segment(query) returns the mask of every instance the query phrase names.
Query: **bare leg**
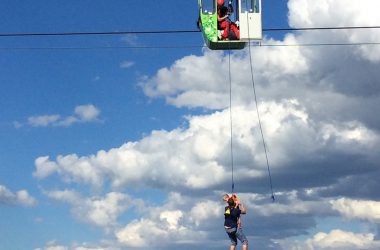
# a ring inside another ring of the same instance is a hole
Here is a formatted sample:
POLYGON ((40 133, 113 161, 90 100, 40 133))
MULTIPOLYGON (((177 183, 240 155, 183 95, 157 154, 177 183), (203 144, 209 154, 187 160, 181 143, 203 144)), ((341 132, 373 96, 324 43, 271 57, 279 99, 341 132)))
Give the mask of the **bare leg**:
POLYGON ((236 247, 233 245, 231 245, 230 248, 230 250, 235 250, 236 247))
POLYGON ((242 250, 248 250, 248 245, 242 245, 242 250))

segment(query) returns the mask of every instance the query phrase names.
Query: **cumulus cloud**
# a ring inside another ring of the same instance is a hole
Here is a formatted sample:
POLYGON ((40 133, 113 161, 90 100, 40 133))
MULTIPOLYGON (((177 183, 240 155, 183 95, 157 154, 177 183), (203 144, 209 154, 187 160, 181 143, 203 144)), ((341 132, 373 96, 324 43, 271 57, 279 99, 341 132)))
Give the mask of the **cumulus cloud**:
MULTIPOLYGON (((298 0, 291 0, 288 2, 289 12, 289 25, 293 27, 340 27, 363 26, 377 26, 379 21, 377 16, 376 11, 380 6, 379 2, 375 0, 354 1, 347 5, 347 1, 341 0, 326 0, 320 1, 298 0)), ((341 39, 341 41, 346 41, 355 43, 366 42, 378 42, 380 37, 379 33, 372 30, 347 30, 345 31, 341 31, 333 32, 333 39, 341 39)), ((361 46, 354 48, 354 54, 372 62, 379 63, 380 61, 380 50, 379 46, 361 46)))
MULTIPOLYGON (((164 97, 168 103, 178 107, 202 107, 210 109, 221 109, 229 106, 229 92, 228 55, 221 52, 209 51, 206 50, 203 55, 199 56, 190 55, 176 61, 172 66, 160 69, 155 76, 149 78, 145 78, 140 83, 146 95, 153 98, 164 97)), ((262 47, 258 48, 252 48, 252 56, 255 62, 261 62, 254 64, 253 72, 259 92, 267 95, 266 91, 274 89, 267 89, 268 85, 275 83, 277 88, 284 88, 287 80, 306 75, 310 69, 309 63, 301 48, 296 47, 292 48, 280 47, 262 47)), ((235 105, 249 105, 254 101, 251 79, 251 69, 249 61, 249 54, 242 52, 236 52, 231 54, 231 72, 233 103, 235 105)), ((270 40, 270 43, 279 45, 289 43, 294 43, 298 41, 294 35, 289 34, 283 41, 276 41, 270 40)))
POLYGON ((109 246, 104 247, 100 246, 90 246, 87 244, 77 245, 79 244, 72 244, 71 246, 67 246, 61 245, 56 243, 56 241, 51 241, 47 243, 45 247, 41 248, 37 248, 33 250, 120 250, 120 248, 112 247, 107 247, 109 246))
POLYGON ((124 227, 114 232, 117 239, 123 246, 130 247, 154 247, 159 248, 168 245, 168 241, 175 245, 186 244, 193 244, 201 240, 205 242, 208 241, 208 234, 202 230, 207 224, 221 216, 222 211, 218 203, 204 199, 195 204, 190 203, 194 201, 188 197, 184 197, 177 193, 171 193, 166 203, 160 206, 145 208, 144 218, 132 221, 124 227))
POLYGON ((267 203, 268 197, 261 195, 252 195, 246 194, 241 196, 241 199, 244 200, 248 207, 250 207, 260 216, 266 217, 277 216, 305 215, 310 215, 312 214, 321 216, 332 215, 333 213, 330 205, 328 200, 321 199, 316 201, 313 196, 309 194, 301 194, 298 190, 293 190, 288 192, 281 192, 276 194, 277 198, 281 200, 281 203, 267 203))
POLYGON ((92 121, 96 119, 99 116, 100 112, 94 105, 88 104, 90 105, 83 105, 75 107, 75 113, 79 118, 80 120, 85 121, 92 121))
POLYGON ((11 205, 32 206, 33 206, 37 204, 37 200, 29 194, 27 190, 22 190, 15 192, 10 191, 6 186, 0 185, 0 204, 11 205))
MULTIPOLYGON (((380 88, 375 79, 379 79, 378 63, 369 57, 380 57, 378 50, 380 46, 298 47, 283 47, 258 47, 252 48, 253 68, 255 81, 259 100, 277 100, 293 98, 298 99, 307 109, 309 114, 319 119, 352 120, 358 119, 372 126, 378 126, 380 119, 370 115, 377 112, 375 108, 379 103, 379 94, 380 88), (364 48, 368 50, 367 54, 363 52, 364 48)), ((225 108, 229 105, 228 76, 228 56, 221 52, 207 51, 201 56, 187 56, 178 60, 170 66, 160 69, 153 77, 147 77, 140 83, 145 93, 152 98, 164 98, 170 104, 180 107, 203 107, 211 109, 225 108)), ((348 4, 344 0, 332 1, 289 1, 289 19, 292 26, 302 27, 313 26, 338 26, 373 25, 378 22, 377 15, 373 14, 379 3, 374 0, 369 0, 348 4), (342 21, 337 23, 337 19, 342 21)), ((377 42, 379 33, 370 29, 358 31, 352 30, 300 32, 296 34, 287 34, 283 40, 279 41, 267 38, 262 42, 276 45, 313 43, 317 41, 324 42, 338 42, 342 43, 358 42, 351 39, 352 34, 360 33, 360 41, 377 42)), ((247 105, 253 102, 249 60, 247 51, 231 53, 231 62, 233 105, 247 105)))
POLYGON ((121 193, 113 192, 107 194, 103 197, 93 197, 87 198, 83 197, 78 193, 74 191, 70 190, 65 190, 61 191, 47 191, 45 192, 47 196, 58 201, 64 202, 70 204, 72 207, 72 212, 75 217, 81 221, 93 225, 103 228, 106 230, 116 225, 118 217, 129 208, 130 204, 130 200, 129 196, 121 193))
POLYGON ((365 234, 349 232, 344 231, 337 229, 328 233, 320 232, 315 234, 313 238, 305 241, 306 242, 288 243, 282 244, 285 248, 283 249, 289 249, 294 250, 298 249, 313 250, 356 250, 373 250, 378 249, 380 245, 379 241, 375 240, 374 234, 369 233, 365 234))
POLYGON ((105 247, 92 247, 82 246, 78 246, 72 249, 75 250, 118 250, 118 248, 117 248, 111 247, 113 248, 105 247))
POLYGON ((379 223, 380 221, 380 202, 376 201, 366 200, 356 200, 345 198, 341 198, 337 200, 332 200, 331 203, 333 208, 340 213, 345 217, 352 219, 361 219, 379 223))
MULTIPOLYGON (((229 153, 230 147, 230 136, 229 109, 208 115, 188 117, 188 128, 169 131, 155 131, 140 141, 127 143, 118 148, 107 151, 100 150, 96 155, 79 156, 75 154, 59 156, 53 161, 47 156, 38 157, 35 162, 36 168, 34 176, 44 179, 55 172, 67 182, 85 183, 98 188, 108 181, 115 187, 131 187, 137 185, 144 187, 161 187, 197 190, 225 186, 229 181, 229 177, 231 173, 229 153)), ((301 165, 297 166, 300 161, 311 160, 318 164, 327 164, 334 161, 333 157, 329 158, 326 153, 324 158, 320 158, 321 152, 351 155, 360 155, 370 161, 376 162, 377 153, 370 150, 374 147, 378 148, 380 140, 376 132, 366 128, 361 123, 323 123, 310 119, 304 108, 295 101, 286 100, 280 103, 262 103, 260 109, 262 120, 263 131, 265 131, 266 143, 270 151, 271 163, 274 173, 285 178, 289 175, 283 167, 289 165, 293 165, 294 170, 299 170, 303 178, 313 180, 315 174, 325 169, 311 168, 305 172, 305 166, 301 165)), ((233 109, 233 140, 237 162, 236 177, 243 183, 254 178, 261 184, 267 177, 266 160, 259 131, 259 125, 256 114, 253 108, 240 106, 233 109)), ((343 177, 352 173, 354 167, 349 165, 336 168, 342 170, 334 178, 343 177)))
POLYGON ((47 156, 42 156, 44 157, 40 157, 35 160, 36 171, 32 174, 36 177, 39 178, 43 178, 48 176, 58 170, 58 166, 56 163, 52 162, 49 161, 49 157, 47 156))
POLYGON ((59 245, 49 245, 51 246, 47 246, 43 248, 37 248, 34 250, 69 250, 69 248, 65 246, 59 245))
POLYGON ((87 247, 76 247, 75 250, 107 250, 111 248, 102 248, 104 247, 99 248, 87 247))
POLYGON ((58 114, 52 115, 43 115, 33 116, 29 117, 27 122, 30 126, 37 127, 58 126, 62 126, 67 127, 73 125, 74 123, 89 122, 96 121, 101 111, 92 104, 87 105, 82 105, 75 107, 73 116, 68 116, 64 117, 58 114))

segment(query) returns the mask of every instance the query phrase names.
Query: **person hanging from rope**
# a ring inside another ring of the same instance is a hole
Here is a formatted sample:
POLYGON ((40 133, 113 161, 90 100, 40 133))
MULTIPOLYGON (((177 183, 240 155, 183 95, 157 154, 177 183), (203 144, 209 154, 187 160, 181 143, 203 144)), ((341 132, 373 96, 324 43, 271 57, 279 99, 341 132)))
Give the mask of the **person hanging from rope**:
POLYGON ((236 24, 229 19, 229 17, 233 12, 232 0, 229 0, 229 3, 227 8, 225 5, 225 1, 223 0, 219 0, 217 1, 218 7, 217 6, 218 12, 218 17, 217 15, 218 24, 218 29, 223 30, 222 36, 222 40, 239 40, 240 38, 240 33, 238 28, 236 24))
MULTIPOLYGON (((237 238, 242 244, 242 250, 248 250, 248 241, 246 237, 243 232, 241 224, 241 220, 240 218, 241 214, 246 214, 246 209, 239 199, 235 195, 231 195, 233 196, 228 198, 227 203, 228 204, 225 208, 225 220, 224 224, 225 230, 231 241, 230 250, 235 250, 237 245, 237 238)), ((224 194, 223 198, 224 200, 228 197, 224 194)))
MULTIPOLYGON (((229 194, 224 194, 223 196, 223 200, 227 203, 228 206, 228 201, 230 198, 229 194)), ((237 196, 233 194, 233 195, 230 197, 234 199, 235 203, 235 207, 237 207, 236 202, 237 196)), ((241 217, 238 218, 238 222, 237 225, 238 223, 238 228, 242 227, 241 226, 241 217)))

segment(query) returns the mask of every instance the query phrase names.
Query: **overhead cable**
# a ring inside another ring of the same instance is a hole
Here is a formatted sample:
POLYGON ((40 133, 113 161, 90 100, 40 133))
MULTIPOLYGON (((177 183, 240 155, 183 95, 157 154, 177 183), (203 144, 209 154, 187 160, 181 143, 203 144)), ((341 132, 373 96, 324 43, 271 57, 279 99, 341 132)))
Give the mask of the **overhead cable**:
MULTIPOLYGON (((39 47, 1 47, 0 45, 0 50, 101 50, 124 49, 189 49, 204 48, 208 47, 204 45, 169 45, 167 46, 89 46, 77 47, 79 46, 73 47, 39 47)), ((376 46, 380 45, 380 42, 369 42, 347 43, 312 43, 290 44, 271 44, 259 43, 255 42, 250 45, 256 47, 311 47, 334 46, 363 46, 376 45, 376 46)))
MULTIPOLYGON (((197 33, 201 31, 197 30, 155 30, 157 31, 151 30, 153 31, 114 31, 92 32, 64 32, 42 33, 0 33, 0 37, 23 37, 46 36, 83 36, 104 35, 119 35, 142 34, 166 34, 189 33, 197 33)), ((263 32, 268 32, 289 31, 298 31, 333 30, 342 30, 365 29, 380 29, 380 26, 341 26, 339 27, 315 27, 285 28, 263 28, 263 32)))

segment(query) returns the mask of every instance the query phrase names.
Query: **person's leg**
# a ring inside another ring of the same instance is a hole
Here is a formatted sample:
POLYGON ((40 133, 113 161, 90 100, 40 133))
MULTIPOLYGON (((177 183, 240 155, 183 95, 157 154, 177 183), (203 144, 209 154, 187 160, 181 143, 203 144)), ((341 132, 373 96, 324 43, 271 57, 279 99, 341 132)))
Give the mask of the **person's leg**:
POLYGON ((231 250, 235 250, 237 243, 236 228, 228 228, 230 229, 226 229, 226 233, 227 233, 231 242, 230 249, 231 250))
POLYGON ((241 241, 242 245, 242 250, 248 250, 248 241, 246 237, 243 232, 242 228, 238 228, 236 234, 237 239, 239 239, 241 241))
POLYGON ((220 27, 223 29, 223 33, 222 36, 224 39, 228 38, 229 32, 229 22, 225 21, 224 21, 220 23, 220 27))
POLYGON ((234 24, 231 24, 231 29, 235 34, 237 39, 240 40, 240 33, 239 28, 235 25, 237 24, 232 23, 234 24))

